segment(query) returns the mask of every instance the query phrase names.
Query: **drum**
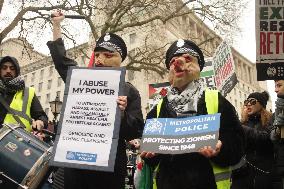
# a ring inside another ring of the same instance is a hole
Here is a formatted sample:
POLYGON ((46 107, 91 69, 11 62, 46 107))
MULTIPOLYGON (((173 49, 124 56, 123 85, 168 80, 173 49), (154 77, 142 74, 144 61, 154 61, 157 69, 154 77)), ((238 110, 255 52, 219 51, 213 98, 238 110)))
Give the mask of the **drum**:
POLYGON ((42 181, 43 181, 44 177, 48 176, 48 163, 51 157, 52 147, 46 143, 41 141, 18 125, 10 125, 4 124, 0 131, 0 188, 10 189, 17 188, 33 189, 37 188, 42 181))

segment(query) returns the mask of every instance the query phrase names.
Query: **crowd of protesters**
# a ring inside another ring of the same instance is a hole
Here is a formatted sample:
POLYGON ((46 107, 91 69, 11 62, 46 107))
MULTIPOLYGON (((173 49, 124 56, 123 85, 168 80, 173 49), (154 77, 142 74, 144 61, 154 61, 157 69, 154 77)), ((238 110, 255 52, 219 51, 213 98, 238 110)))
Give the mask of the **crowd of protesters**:
MULTIPOLYGON (((141 108, 141 100, 139 92, 131 83, 125 83, 124 96, 118 96, 117 105, 122 113, 120 129, 114 172, 95 171, 71 168, 64 168, 64 182, 62 187, 68 189, 74 188, 78 189, 82 188, 121 189, 125 188, 125 179, 127 175, 127 168, 131 167, 132 187, 138 189, 224 189, 228 188, 237 189, 283 189, 284 183, 284 145, 281 132, 284 121, 284 102, 284 80, 275 80, 275 91, 278 97, 276 104, 276 110, 274 114, 266 108, 269 97, 267 91, 250 93, 243 104, 240 117, 229 101, 217 91, 209 92, 204 85, 200 75, 205 63, 202 49, 191 40, 187 39, 178 39, 169 46, 165 55, 165 66, 168 70, 168 79, 170 86, 165 97, 147 113, 146 119, 161 118, 181 118, 218 113, 221 115, 220 120, 219 138, 215 147, 203 146, 196 152, 180 154, 159 154, 148 151, 139 151, 144 124, 141 108), (145 174, 146 169, 150 170, 149 174, 145 174), (216 107, 213 111, 211 107, 216 107)), ((39 134, 42 129, 51 129, 52 123, 48 123, 47 118, 32 88, 25 87, 24 81, 19 77, 20 69, 17 60, 10 55, 1 59, 0 64, 1 73, 0 88, 0 94, 9 106, 0 103, 1 124, 20 122, 28 132, 35 131, 38 138, 43 139, 39 134), (23 107, 27 108, 16 116, 10 109, 21 111, 23 107)), ((105 33, 96 42, 92 58, 88 67, 109 67, 118 68, 127 56, 127 48, 123 38, 113 33, 105 33)), ((64 42, 61 36, 61 28, 60 24, 64 19, 64 14, 59 11, 53 13, 53 40, 47 43, 56 69, 66 83, 67 72, 69 68, 77 65, 75 61, 67 57, 64 42)), ((45 184, 42 188, 52 187, 51 183, 49 187, 45 184)), ((56 180, 56 176, 52 179, 56 180)))

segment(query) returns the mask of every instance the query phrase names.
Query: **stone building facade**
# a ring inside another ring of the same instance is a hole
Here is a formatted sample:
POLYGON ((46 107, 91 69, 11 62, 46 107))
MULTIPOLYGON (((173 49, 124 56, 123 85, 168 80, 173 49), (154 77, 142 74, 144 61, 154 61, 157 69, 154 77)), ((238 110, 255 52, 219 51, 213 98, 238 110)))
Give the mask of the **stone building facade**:
MULTIPOLYGON (((201 46, 206 57, 212 57, 215 50, 223 40, 217 35, 196 16, 192 15, 175 18, 165 24, 163 24, 157 21, 146 25, 141 28, 132 28, 120 34, 126 42, 128 47, 128 51, 135 54, 135 50, 144 47, 140 44, 145 44, 145 40, 149 41, 148 45, 156 46, 161 45, 165 46, 162 53, 165 54, 164 49, 173 41, 180 38, 190 39, 199 44, 205 41, 201 46)), ((14 40, 8 40, 0 45, 0 56, 12 55, 20 60, 22 72, 21 72, 25 79, 27 85, 35 87, 37 96, 38 96, 45 111, 48 115, 51 121, 53 116, 50 110, 49 102, 54 100, 57 95, 63 100, 64 88, 64 83, 56 71, 53 64, 50 56, 46 56, 36 52, 31 48, 33 56, 31 60, 20 54, 25 54, 21 43, 15 43, 14 40)), ((251 92, 267 90, 266 83, 256 81, 256 65, 250 61, 232 47, 237 77, 239 82, 233 90, 226 97, 235 107, 239 114, 243 102, 247 96, 251 92)), ((167 81, 167 73, 162 77, 155 73, 150 71, 135 71, 127 70, 126 80, 132 83, 140 92, 142 100, 143 114, 145 115, 148 110, 147 106, 148 98, 148 84, 157 83, 167 81)), ((92 49, 91 42, 89 42, 68 50, 68 56, 75 59, 79 66, 86 66, 89 61, 87 57, 82 51, 84 49, 87 54, 91 54, 92 49)), ((267 108, 271 108, 271 101, 269 101, 267 108)), ((128 60, 123 63, 126 65, 128 60)))

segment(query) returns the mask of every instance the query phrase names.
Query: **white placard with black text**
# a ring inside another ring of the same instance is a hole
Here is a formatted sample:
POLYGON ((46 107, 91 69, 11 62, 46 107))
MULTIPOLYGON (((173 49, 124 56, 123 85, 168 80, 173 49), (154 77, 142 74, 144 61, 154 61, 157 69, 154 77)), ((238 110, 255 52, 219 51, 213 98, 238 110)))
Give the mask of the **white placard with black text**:
POLYGON ((63 107, 63 116, 61 116, 60 124, 60 130, 56 138, 55 145, 55 152, 52 160, 51 165, 77 168, 109 171, 113 171, 119 132, 120 122, 120 112, 116 101, 121 92, 122 83, 124 83, 125 69, 114 69, 98 68, 94 69, 74 68, 69 71, 69 79, 66 84, 65 94, 67 92, 64 98, 63 107))

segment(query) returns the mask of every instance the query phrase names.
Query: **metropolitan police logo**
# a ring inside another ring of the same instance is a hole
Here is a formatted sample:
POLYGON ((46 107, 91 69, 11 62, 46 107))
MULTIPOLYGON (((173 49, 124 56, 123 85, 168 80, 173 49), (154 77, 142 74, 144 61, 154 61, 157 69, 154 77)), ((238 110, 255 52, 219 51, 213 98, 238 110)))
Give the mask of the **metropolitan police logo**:
POLYGON ((185 46, 184 45, 185 43, 183 39, 179 39, 177 42, 176 46, 179 47, 185 46))
POLYGON ((66 159, 71 160, 75 160, 75 153, 71 151, 67 151, 66 158, 66 159))
POLYGON ((105 33, 107 34, 104 36, 104 41, 109 41, 110 40, 110 36, 109 33, 105 33))
POLYGON ((163 124, 162 123, 157 120, 159 119, 155 119, 151 120, 148 124, 146 124, 144 133, 146 134, 147 133, 151 133, 151 134, 155 133, 159 133, 159 135, 162 131, 163 124))
POLYGON ((268 67, 267 71, 267 75, 270 77, 271 77, 275 76, 277 71, 276 72, 276 68, 272 67, 268 67))

